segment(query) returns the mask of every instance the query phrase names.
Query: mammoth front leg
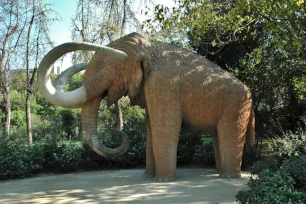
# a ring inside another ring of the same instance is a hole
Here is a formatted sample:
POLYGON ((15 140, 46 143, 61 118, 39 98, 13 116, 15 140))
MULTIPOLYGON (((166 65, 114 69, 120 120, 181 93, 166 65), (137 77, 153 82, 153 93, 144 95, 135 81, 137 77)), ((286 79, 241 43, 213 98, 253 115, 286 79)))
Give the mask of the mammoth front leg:
POLYGON ((154 177, 155 175, 155 162, 153 152, 152 131, 151 133, 150 120, 148 115, 148 111, 146 108, 146 117, 147 133, 146 150, 146 169, 144 175, 146 177, 154 177))
MULTIPOLYGON (((150 100, 150 102, 148 105, 149 118, 150 122, 152 137, 152 143, 155 167, 155 179, 158 181, 174 181, 176 178, 176 172, 177 150, 178 142, 182 120, 181 108, 180 107, 179 100, 165 101, 161 98, 153 96, 150 100)), ((151 165, 149 162, 147 165, 151 165)))
POLYGON ((215 158, 216 168, 216 172, 219 173, 220 173, 220 162, 219 147, 219 143, 217 133, 215 133, 212 138, 213 138, 213 143, 215 158))

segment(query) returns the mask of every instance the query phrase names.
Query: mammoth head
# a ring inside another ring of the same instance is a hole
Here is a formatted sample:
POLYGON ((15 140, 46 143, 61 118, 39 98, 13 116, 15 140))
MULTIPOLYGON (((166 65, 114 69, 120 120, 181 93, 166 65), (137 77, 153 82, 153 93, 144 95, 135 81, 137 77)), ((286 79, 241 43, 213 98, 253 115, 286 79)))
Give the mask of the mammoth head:
MULTIPOLYGON (((66 43, 54 48, 44 57, 39 66, 37 74, 38 76, 38 83, 39 89, 43 96, 51 103, 68 108, 74 108, 80 106, 85 102, 90 100, 99 94, 94 95, 94 93, 88 93, 84 85, 76 90, 69 92, 63 92, 57 89, 53 86, 51 82, 50 75, 54 62, 62 56, 67 53, 78 50, 89 50, 109 53, 114 56, 120 59, 125 59, 128 57, 127 54, 119 50, 114 49, 109 47, 97 45, 96 44, 81 42, 73 42, 69 43, 66 43)), ((91 79, 93 84, 95 79, 91 79)))
MULTIPOLYGON (((112 157, 118 156, 126 152, 128 145, 128 140, 126 135, 120 131, 111 129, 112 135, 120 136, 122 143, 120 147, 113 149, 108 148, 100 142, 97 136, 97 116, 102 96, 108 95, 109 105, 117 100, 129 90, 128 86, 139 86, 140 80, 133 80, 137 83, 126 83, 132 79, 127 74, 125 67, 127 63, 133 67, 133 60, 124 52, 113 48, 90 43, 78 42, 72 42, 63 44, 53 49, 44 57, 39 66, 38 71, 38 83, 39 89, 43 96, 51 103, 68 108, 73 108, 82 107, 82 121, 83 137, 92 149, 99 154, 103 156, 112 157), (96 51, 89 64, 85 63, 78 64, 71 67, 61 74, 55 81, 55 86, 52 85, 50 78, 50 72, 55 61, 65 54, 77 50, 87 50, 96 51), (71 92, 63 92, 62 87, 70 76, 86 68, 83 81, 83 86, 71 92)), ((141 72, 133 71, 134 74, 132 78, 142 78, 141 72)), ((117 43, 121 43, 120 39, 117 43)), ((133 88, 130 89, 133 93, 133 88)))

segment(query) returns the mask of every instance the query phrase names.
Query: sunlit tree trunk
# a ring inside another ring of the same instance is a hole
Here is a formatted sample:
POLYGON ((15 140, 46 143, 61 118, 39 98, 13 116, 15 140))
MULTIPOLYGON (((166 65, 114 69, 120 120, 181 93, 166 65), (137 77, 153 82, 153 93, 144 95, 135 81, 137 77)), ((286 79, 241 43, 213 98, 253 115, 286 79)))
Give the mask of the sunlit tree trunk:
POLYGON ((4 113, 4 117, 2 122, 3 124, 3 136, 2 141, 5 142, 8 140, 9 136, 10 129, 11 113, 11 106, 10 93, 10 89, 8 81, 9 81, 9 70, 4 70, 1 80, 3 79, 4 84, 5 83, 4 87, 2 87, 3 91, 2 90, 3 97, 2 112, 4 113))
POLYGON ((8 30, 5 36, 4 40, 2 44, 2 51, 0 57, 0 72, 1 82, 0 87, 3 99, 1 105, 4 116, 2 123, 3 131, 3 136, 2 141, 7 141, 9 136, 10 125, 11 111, 11 106, 10 95, 9 88, 10 90, 9 83, 9 70, 5 68, 5 63, 4 65, 5 58, 7 54, 6 52, 8 39, 15 31, 16 30, 12 30, 10 31, 8 30))
MULTIPOLYGON (((32 13, 30 17, 31 18, 29 24, 27 35, 26 50, 26 65, 27 75, 26 110, 26 116, 27 132, 29 145, 33 143, 32 123, 31 118, 31 99, 33 92, 33 87, 38 66, 39 51, 40 49, 42 39, 40 38, 44 37, 49 40, 49 36, 48 29, 43 26, 48 26, 47 21, 51 20, 44 14, 51 10, 44 5, 42 1, 32 0, 32 13), (31 56, 31 50, 36 50, 35 56, 35 60, 31 61, 34 66, 29 64, 31 64, 30 54, 31 56), (35 41, 32 37, 32 33, 33 27, 37 29, 35 33, 35 41), (33 41, 35 44, 30 43, 33 41)), ((48 45, 52 43, 47 40, 48 45)), ((52 19, 55 20, 57 19, 52 19)))
POLYGON ((30 81, 30 69, 29 71, 30 61, 29 57, 30 53, 30 47, 31 31, 34 23, 35 13, 35 9, 34 0, 33 3, 33 10, 27 34, 26 54, 26 61, 27 79, 26 106, 26 116, 27 132, 29 145, 33 143, 32 132, 31 113, 31 103, 30 101, 32 93, 32 85, 30 81))
POLYGON ((0 107, 4 115, 1 125, 3 129, 3 136, 2 141, 7 141, 9 136, 10 129, 11 111, 10 85, 11 81, 10 70, 11 64, 14 63, 11 58, 17 55, 17 50, 19 50, 21 46, 20 41, 22 39, 23 33, 26 23, 27 9, 27 5, 20 1, 0 1, 0 6, 1 10, 0 17, 3 22, 2 26, 0 30, 0 96, 2 96, 2 102, 0 105, 0 107))

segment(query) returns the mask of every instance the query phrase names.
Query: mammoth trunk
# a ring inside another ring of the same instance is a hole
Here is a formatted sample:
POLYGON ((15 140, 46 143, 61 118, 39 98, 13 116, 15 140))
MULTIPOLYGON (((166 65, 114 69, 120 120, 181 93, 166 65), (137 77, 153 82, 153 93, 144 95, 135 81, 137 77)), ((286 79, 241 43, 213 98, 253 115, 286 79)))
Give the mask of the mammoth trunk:
POLYGON ((82 105, 82 126, 83 136, 86 142, 89 144, 90 148, 100 155, 107 157, 116 157, 121 155, 125 153, 128 148, 128 139, 126 135, 119 131, 115 130, 111 130, 112 134, 121 137, 121 144, 118 148, 112 149, 105 146, 99 139, 97 133, 97 118, 101 100, 101 97, 97 97, 87 102, 82 105))

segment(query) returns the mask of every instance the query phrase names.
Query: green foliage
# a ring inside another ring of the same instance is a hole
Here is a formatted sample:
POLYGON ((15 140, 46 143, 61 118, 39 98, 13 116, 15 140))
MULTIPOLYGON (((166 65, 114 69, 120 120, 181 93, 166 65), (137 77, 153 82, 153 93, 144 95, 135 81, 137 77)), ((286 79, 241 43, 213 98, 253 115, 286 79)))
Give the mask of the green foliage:
POLYGON ((277 157, 273 156, 269 156, 271 157, 267 157, 261 160, 256 162, 250 169, 251 173, 256 174, 257 174, 261 171, 267 169, 273 172, 277 171, 280 168, 281 164, 281 159, 277 157))
POLYGON ((1 145, 0 156, 0 180, 14 178, 30 176, 42 170, 45 159, 42 153, 42 148, 38 145, 18 145, 11 143, 7 143, 9 144, 1 145))
POLYGON ((72 91, 80 87, 81 87, 83 78, 83 74, 80 72, 74 75, 69 79, 67 84, 65 86, 65 90, 68 91, 72 91))
POLYGON ((301 156, 301 155, 306 153, 306 135, 301 135, 287 134, 282 137, 280 137, 273 139, 269 145, 269 149, 273 152, 273 155, 278 156, 282 158, 289 158, 297 156, 301 156))
MULTIPOLYGON (((187 164, 194 161, 201 162, 203 162, 201 160, 203 155, 203 151, 202 146, 203 144, 201 140, 201 135, 193 134, 187 130, 183 128, 180 134, 180 139, 178 144, 177 155, 177 163, 178 165, 183 164, 187 164)), ((208 151, 211 149, 207 148, 205 149, 208 151)), ((208 161, 211 158, 207 157, 208 161)), ((211 163, 207 163, 208 166, 211 163)), ((210 145, 212 144, 210 140, 210 145)))
POLYGON ((220 0, 216 1, 208 0, 184 0, 178 2, 175 7, 169 8, 161 5, 157 5, 154 10, 153 18, 149 19, 144 26, 154 34, 159 33, 163 34, 166 39, 174 39, 179 40, 181 36, 187 36, 187 32, 192 31, 191 35, 193 39, 198 40, 203 36, 209 32, 214 31, 214 37, 211 41, 212 45, 220 47, 230 42, 243 39, 240 34, 246 34, 254 36, 259 34, 261 30, 251 28, 259 24, 264 24, 271 37, 275 35, 275 42, 278 42, 280 46, 285 47, 290 44, 299 52, 303 43, 305 46, 304 34, 306 27, 302 22, 305 17, 305 4, 304 0, 298 1, 287 0, 276 3, 272 1, 260 0, 256 1, 242 0, 234 1, 220 0), (229 37, 225 40, 220 38, 225 32, 229 37))
MULTIPOLYGON (((253 177, 249 180, 248 185, 250 189, 245 190, 241 190, 236 197, 239 202, 243 204, 246 203, 275 203, 279 204, 286 203, 301 203, 301 204, 306 202, 306 196, 305 191, 295 188, 296 182, 290 174, 290 172, 287 172, 281 169, 275 172, 270 172, 272 171, 266 169, 262 171, 258 174, 258 178, 253 177)), ((298 168, 302 168, 302 166, 297 166, 298 168)), ((305 165, 303 170, 305 172, 305 165)), ((298 165, 301 163, 297 163, 298 165)))
POLYGON ((14 111, 11 112, 11 125, 17 127, 21 127, 25 126, 26 115, 24 110, 19 110, 21 109, 14 111))
MULTIPOLYGON (((112 159, 113 162, 117 163, 118 166, 127 167, 133 167, 141 165, 144 165, 145 161, 145 155, 146 133, 146 125, 144 113, 144 110, 137 107, 128 106, 125 100, 123 100, 122 105, 122 110, 124 117, 124 127, 123 131, 128 135, 129 139, 129 148, 127 152, 123 155, 117 158, 112 159)), ((111 137, 108 133, 103 132, 99 136, 103 138, 103 141, 107 147, 116 147, 120 145, 120 141, 116 138, 111 137)), ((112 121, 106 124, 114 125, 115 119, 112 119, 112 121)))
POLYGON ((248 188, 240 191, 236 196, 237 200, 241 203, 306 203, 306 160, 305 139, 305 135, 285 135, 285 137, 274 139, 270 147, 272 151, 271 155, 255 163, 251 170, 252 173, 258 175, 253 175, 248 182, 248 188))
POLYGON ((200 162, 205 165, 211 166, 215 165, 215 155, 212 141, 208 142, 202 143, 204 144, 200 146, 201 150, 200 153, 201 151, 200 158, 200 162))
POLYGON ((260 146, 250 146, 249 144, 245 144, 243 152, 242 163, 241 167, 244 169, 249 169, 252 165, 253 167, 254 162, 258 161, 259 159, 260 153, 258 151, 258 147, 260 146))
POLYGON ((72 139, 80 139, 79 135, 76 134, 81 133, 81 110, 79 109, 75 109, 71 110, 67 109, 62 109, 61 107, 58 112, 57 120, 61 121, 60 124, 60 128, 64 135, 64 137, 71 140, 72 139))
POLYGON ((294 186, 299 189, 303 189, 305 194, 306 192, 306 156, 305 154, 298 157, 294 157, 290 159, 288 159, 283 162, 282 169, 283 171, 288 173, 294 180, 295 182, 294 186))
POLYGON ((84 153, 83 143, 81 142, 64 142, 57 145, 55 144, 43 144, 44 150, 44 159, 48 162, 45 162, 44 167, 44 169, 49 171, 56 172, 69 172, 77 170, 82 160, 82 157, 84 153))

